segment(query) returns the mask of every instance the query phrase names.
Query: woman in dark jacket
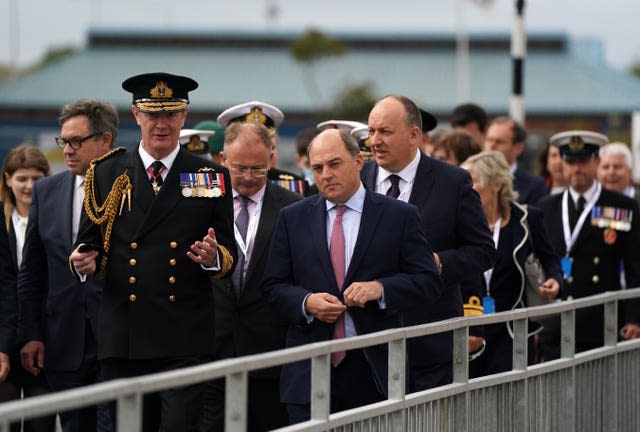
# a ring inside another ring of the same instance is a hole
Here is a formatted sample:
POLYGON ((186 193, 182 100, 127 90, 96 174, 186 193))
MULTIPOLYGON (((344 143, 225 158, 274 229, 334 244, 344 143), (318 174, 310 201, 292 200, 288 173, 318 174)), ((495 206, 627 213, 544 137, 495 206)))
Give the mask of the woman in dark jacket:
MULTIPOLYGON (((539 296, 550 301, 557 297, 560 291, 561 267, 559 259, 553 252, 543 222, 541 213, 537 208, 520 205, 516 202, 517 194, 513 189, 508 163, 502 153, 494 151, 480 153, 469 158, 462 166, 470 172, 474 188, 480 196, 489 227, 492 231, 497 251, 497 259, 493 269, 488 270, 478 282, 484 313, 507 311, 528 306, 525 288, 525 261, 532 252, 538 258, 544 270, 546 278, 538 287, 539 296)), ((478 376, 512 370, 513 333, 509 322, 484 326, 485 352, 470 364, 470 376, 478 376)), ((535 357, 533 338, 529 337, 529 358, 530 364, 535 357)), ((540 331, 540 326, 530 326, 530 336, 540 331)))
MULTIPOLYGON (((4 161, 0 182, 0 199, 3 211, 3 224, 0 228, 8 234, 8 244, 3 247, 9 247, 10 267, 14 274, 18 273, 22 258, 22 249, 24 244, 33 184, 50 173, 49 163, 41 151, 30 145, 20 145, 9 152, 4 161)), ((11 369, 7 377, 0 381, 0 402, 18 399, 22 396, 26 397, 40 395, 50 391, 42 373, 36 377, 26 372, 21 365, 17 343, 15 339, 15 320, 17 319, 18 309, 15 283, 11 288, 14 292, 3 291, 3 296, 0 300, 3 304, 3 308, 9 308, 11 320, 4 319, 0 344, 9 356, 11 369)), ((49 416, 24 422, 24 432, 51 432, 54 422, 54 416, 49 416)), ((20 424, 12 424, 11 431, 20 431, 20 424)))

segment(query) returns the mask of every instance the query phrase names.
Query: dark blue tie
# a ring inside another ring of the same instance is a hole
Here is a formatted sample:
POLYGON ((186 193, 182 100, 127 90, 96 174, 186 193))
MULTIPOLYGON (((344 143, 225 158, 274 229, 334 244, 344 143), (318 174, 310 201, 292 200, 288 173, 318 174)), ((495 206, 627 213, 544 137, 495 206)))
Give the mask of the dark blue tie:
POLYGON ((397 174, 393 174, 388 177, 388 178, 391 183, 391 187, 387 190, 386 195, 391 197, 395 199, 397 199, 400 193, 399 184, 400 178, 397 174))
MULTIPOLYGON (((246 242, 249 220, 248 206, 250 199, 247 197, 242 195, 238 195, 241 204, 241 208, 235 222, 237 228, 241 236, 245 243, 246 248, 246 242)), ((242 251, 238 250, 238 261, 236 266, 232 275, 232 280, 236 294, 240 293, 244 277, 245 257, 242 251)))

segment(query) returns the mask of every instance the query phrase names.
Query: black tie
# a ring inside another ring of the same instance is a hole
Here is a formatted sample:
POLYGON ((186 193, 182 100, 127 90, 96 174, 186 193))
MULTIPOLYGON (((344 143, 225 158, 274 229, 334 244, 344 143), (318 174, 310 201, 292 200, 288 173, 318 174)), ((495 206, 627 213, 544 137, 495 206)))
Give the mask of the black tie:
POLYGON ((572 229, 574 228, 580 216, 584 209, 586 202, 584 196, 580 195, 577 201, 576 207, 572 206, 573 212, 570 212, 570 225, 572 229))
POLYGON ((150 166, 151 174, 151 180, 153 187, 155 193, 158 193, 163 183, 163 180, 161 175, 162 169, 165 167, 161 161, 155 160, 150 166))
MULTIPOLYGON (((235 224, 242 238, 245 242, 245 248, 246 246, 246 239, 248 228, 249 220, 248 205, 251 199, 246 196, 238 195, 241 205, 240 211, 236 219, 235 224)), ((235 269, 232 275, 232 280, 236 294, 240 293, 244 277, 245 257, 241 250, 238 250, 238 261, 235 269)))
POLYGON ((400 178, 397 174, 393 174, 388 177, 388 179, 391 183, 391 187, 387 190, 386 195, 391 197, 395 199, 397 199, 400 193, 399 184, 400 178))

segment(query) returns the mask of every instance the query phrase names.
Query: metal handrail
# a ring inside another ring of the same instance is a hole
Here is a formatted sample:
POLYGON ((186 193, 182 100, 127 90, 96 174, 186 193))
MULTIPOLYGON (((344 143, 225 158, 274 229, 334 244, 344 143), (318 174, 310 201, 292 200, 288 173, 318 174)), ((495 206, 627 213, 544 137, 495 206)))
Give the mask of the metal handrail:
MULTIPOLYGON (((228 359, 171 371, 124 379, 119 379, 55 393, 0 404, 0 432, 8 432, 10 423, 25 417, 32 418, 111 401, 118 400, 118 430, 136 431, 140 429, 140 423, 143 394, 207 381, 223 377, 227 379, 227 401, 226 410, 227 430, 243 430, 246 425, 246 403, 228 403, 247 400, 247 372, 307 359, 312 359, 312 421, 281 429, 286 431, 301 430, 326 430, 358 417, 393 413, 415 404, 464 392, 472 389, 558 370, 612 354, 640 348, 640 340, 612 343, 605 329, 605 348, 574 354, 572 349, 564 350, 561 359, 531 366, 526 366, 526 349, 523 363, 522 352, 515 354, 519 346, 526 342, 528 320, 551 315, 563 314, 563 341, 568 331, 572 343, 574 333, 567 329, 572 323, 574 310, 597 305, 605 305, 605 316, 617 316, 617 301, 640 297, 640 287, 540 306, 474 317, 464 317, 415 326, 388 330, 350 338, 314 343, 302 346, 232 359, 228 359), (329 415, 329 387, 327 377, 330 372, 330 352, 351 350, 384 343, 389 344, 389 399, 366 407, 329 415), (438 333, 454 331, 454 383, 405 396, 404 381, 406 339, 438 333), (467 375, 468 366, 466 342, 469 327, 503 322, 514 321, 514 365, 513 371, 470 380, 467 375)), ((616 322, 611 318, 605 318, 605 323, 616 322)))

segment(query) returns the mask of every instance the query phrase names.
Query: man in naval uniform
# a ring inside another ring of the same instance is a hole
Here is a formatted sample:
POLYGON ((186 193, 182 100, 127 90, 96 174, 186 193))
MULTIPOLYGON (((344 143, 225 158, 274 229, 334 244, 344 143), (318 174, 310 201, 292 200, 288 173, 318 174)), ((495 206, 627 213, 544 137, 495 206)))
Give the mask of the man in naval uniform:
POLYGON ((304 178, 294 173, 277 168, 278 160, 278 148, 279 138, 277 133, 277 129, 282 123, 284 119, 284 114, 280 109, 268 103, 257 101, 252 101, 233 106, 227 109, 220 114, 217 119, 220 124, 225 128, 230 124, 236 122, 250 122, 262 124, 268 128, 271 134, 272 142, 273 163, 267 174, 268 180, 272 183, 307 197, 312 194, 309 184, 304 178))
MULTIPOLYGON (((199 86, 193 79, 164 73, 151 73, 130 77, 121 86, 133 95, 132 113, 141 129, 141 144, 133 151, 116 150, 106 157, 93 161, 87 172, 85 191, 85 214, 76 248, 70 257, 72 268, 81 280, 96 273, 106 278, 98 329, 98 353, 106 380, 165 371, 204 363, 212 359, 214 331, 213 300, 210 277, 219 278, 231 273, 236 253, 233 231, 233 207, 230 178, 227 169, 190 153, 179 146, 179 133, 185 122, 189 106, 188 93, 199 86)), ((203 383, 164 391, 145 397, 143 431, 197 431, 202 404, 203 383)))
MULTIPOLYGON (((624 260, 624 269, 628 286, 638 286, 640 281, 640 255, 636 249, 640 239, 640 216, 637 203, 622 194, 605 189, 596 179, 600 146, 608 143, 608 138, 602 134, 586 131, 566 131, 550 137, 551 144, 558 146, 564 161, 568 166, 570 175, 570 187, 563 193, 547 197, 539 202, 554 250, 561 257, 564 276, 564 287, 567 298, 578 298, 620 289, 620 262, 624 260)), ((576 311, 576 352, 603 346, 603 307, 599 306, 576 311)), ((624 340, 640 337, 640 309, 635 301, 628 301, 620 304, 620 335, 624 340)), ((560 354, 560 335, 559 316, 546 321, 541 336, 543 358, 547 360, 558 358, 560 354)))

